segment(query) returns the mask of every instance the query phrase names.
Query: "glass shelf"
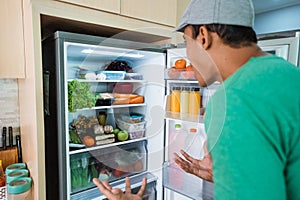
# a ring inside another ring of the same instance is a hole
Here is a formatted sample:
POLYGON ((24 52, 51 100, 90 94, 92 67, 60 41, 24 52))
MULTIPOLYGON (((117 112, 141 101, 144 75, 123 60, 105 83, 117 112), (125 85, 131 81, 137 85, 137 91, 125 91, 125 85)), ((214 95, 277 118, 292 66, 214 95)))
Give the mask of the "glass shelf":
MULTIPOLYGON (((88 108, 77 109, 76 112, 80 111, 93 110, 101 109, 114 108, 120 108, 135 107, 142 106, 146 106, 146 103, 142 103, 140 104, 124 104, 114 105, 104 106, 100 106, 88 108)), ((73 112, 68 112, 71 113, 73 112)))
POLYGON ((69 153, 70 155, 75 154, 86 152, 89 152, 94 150, 107 148, 109 147, 122 145, 127 144, 134 143, 140 141, 146 140, 149 138, 145 137, 141 137, 143 138, 129 140, 121 142, 116 142, 104 145, 100 145, 92 147, 85 148, 81 148, 76 150, 71 150, 69 153))
MULTIPOLYGON (((92 80, 80 79, 76 79, 79 82, 95 83, 116 83, 114 82, 123 83, 146 83, 146 80, 92 80)), ((74 80, 74 79, 68 79, 68 82, 70 82, 74 80)))

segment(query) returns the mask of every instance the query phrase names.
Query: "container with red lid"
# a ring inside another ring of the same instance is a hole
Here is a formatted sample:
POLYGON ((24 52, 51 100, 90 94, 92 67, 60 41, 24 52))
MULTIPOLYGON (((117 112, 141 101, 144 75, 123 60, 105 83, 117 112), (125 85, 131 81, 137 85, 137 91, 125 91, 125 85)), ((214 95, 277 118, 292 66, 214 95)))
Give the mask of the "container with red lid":
POLYGON ((116 83, 118 84, 114 84, 113 93, 129 94, 131 94, 133 91, 133 84, 127 83, 116 83))

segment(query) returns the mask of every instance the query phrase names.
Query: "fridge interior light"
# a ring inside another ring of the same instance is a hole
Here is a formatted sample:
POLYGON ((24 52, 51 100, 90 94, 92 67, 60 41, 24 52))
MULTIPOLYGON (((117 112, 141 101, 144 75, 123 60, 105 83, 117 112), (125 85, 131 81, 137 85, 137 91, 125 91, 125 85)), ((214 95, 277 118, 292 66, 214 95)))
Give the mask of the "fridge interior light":
POLYGON ((107 51, 99 50, 88 49, 84 49, 80 52, 87 54, 92 54, 90 53, 96 54, 110 56, 120 56, 134 58, 141 58, 145 56, 143 55, 138 53, 134 53, 118 52, 107 51))

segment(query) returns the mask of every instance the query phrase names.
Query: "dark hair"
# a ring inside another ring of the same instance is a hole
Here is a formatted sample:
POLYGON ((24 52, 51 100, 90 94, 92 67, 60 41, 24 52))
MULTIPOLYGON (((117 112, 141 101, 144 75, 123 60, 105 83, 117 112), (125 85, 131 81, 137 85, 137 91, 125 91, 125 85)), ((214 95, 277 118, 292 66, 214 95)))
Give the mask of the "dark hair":
MULTIPOLYGON (((208 31, 217 33, 224 43, 225 44, 231 46, 229 47, 238 48, 248 46, 249 46, 253 43, 257 43, 257 37, 255 31, 250 27, 241 26, 235 25, 213 24, 206 24, 208 25, 203 25, 204 26, 206 27, 208 31)), ((194 31, 193 35, 194 39, 199 35, 199 29, 202 25, 196 25, 192 25, 194 31)))

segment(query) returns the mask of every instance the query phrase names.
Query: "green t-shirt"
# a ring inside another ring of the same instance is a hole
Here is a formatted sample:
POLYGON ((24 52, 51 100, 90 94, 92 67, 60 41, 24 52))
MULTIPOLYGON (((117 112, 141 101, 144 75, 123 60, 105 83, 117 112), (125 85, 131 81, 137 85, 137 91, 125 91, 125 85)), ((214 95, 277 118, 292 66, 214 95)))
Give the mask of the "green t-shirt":
POLYGON ((265 56, 252 58, 225 81, 211 99, 206 111, 205 124, 208 140, 208 148, 213 158, 214 192, 215 200, 296 200, 300 200, 300 70, 283 59, 275 56, 265 56))

